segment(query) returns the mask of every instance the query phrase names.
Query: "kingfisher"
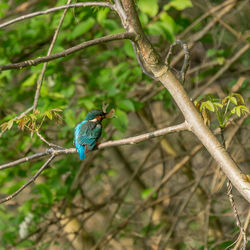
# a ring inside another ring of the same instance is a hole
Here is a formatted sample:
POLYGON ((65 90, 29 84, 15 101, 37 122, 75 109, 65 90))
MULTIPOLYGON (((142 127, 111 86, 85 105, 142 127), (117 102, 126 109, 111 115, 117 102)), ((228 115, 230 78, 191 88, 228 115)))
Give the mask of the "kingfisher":
POLYGON ((87 115, 83 121, 78 124, 75 128, 74 133, 74 144, 80 157, 80 160, 84 160, 87 152, 92 150, 95 149, 98 144, 98 142, 97 142, 101 135, 102 131, 102 120, 106 118, 112 118, 114 115, 114 109, 111 110, 107 113, 103 111, 96 109, 94 109, 87 113, 87 115))

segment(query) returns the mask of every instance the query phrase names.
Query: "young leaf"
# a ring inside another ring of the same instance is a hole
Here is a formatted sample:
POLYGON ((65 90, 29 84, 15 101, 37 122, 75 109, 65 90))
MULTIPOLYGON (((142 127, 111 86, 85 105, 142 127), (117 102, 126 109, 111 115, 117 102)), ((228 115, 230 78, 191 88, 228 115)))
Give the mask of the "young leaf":
POLYGON ((2 124, 1 125, 2 132, 3 132, 7 129, 8 125, 8 122, 6 122, 2 124))
POLYGON ((143 12, 151 16, 152 17, 156 15, 158 11, 158 1, 156 0, 139 0, 138 5, 139 9, 143 12))
POLYGON ((82 22, 75 27, 72 32, 70 37, 72 38, 70 39, 74 39, 82 35, 92 28, 93 27, 95 23, 95 19, 91 17, 90 18, 82 22))
POLYGON ((8 126, 7 127, 9 131, 12 127, 13 125, 13 122, 15 121, 12 120, 8 121, 8 126))
POLYGON ((116 109, 116 113, 117 117, 118 118, 112 119, 112 123, 116 128, 118 130, 122 132, 125 132, 127 128, 128 122, 127 114, 123 111, 119 109, 116 109))
POLYGON ((217 102, 213 102, 213 105, 222 109, 223 107, 223 105, 222 104, 217 102))
POLYGON ((189 0, 172 0, 172 1, 164 6, 164 10, 166 10, 170 9, 170 7, 176 8, 175 9, 180 11, 193 6, 191 1, 189 0))
POLYGON ((237 108, 236 106, 236 113, 239 118, 241 115, 241 110, 239 105, 237 108))
MULTIPOLYGON (((144 189, 141 193, 141 198, 144 199, 145 199, 152 193, 153 189, 154 188, 146 188, 148 189, 144 189)), ((152 196, 154 199, 156 197, 156 193, 155 192, 152 196)))
POLYGON ((51 120, 53 119, 53 115, 51 111, 47 111, 46 113, 45 111, 46 116, 51 120))
POLYGON ((121 100, 117 102, 117 106, 122 109, 128 111, 135 111, 135 107, 132 101, 130 100, 121 100))
POLYGON ((229 98, 232 103, 236 105, 237 105, 237 101, 235 97, 232 96, 229 98))
POLYGON ((211 101, 207 101, 206 104, 206 108, 211 111, 214 112, 215 110, 213 103, 211 101))

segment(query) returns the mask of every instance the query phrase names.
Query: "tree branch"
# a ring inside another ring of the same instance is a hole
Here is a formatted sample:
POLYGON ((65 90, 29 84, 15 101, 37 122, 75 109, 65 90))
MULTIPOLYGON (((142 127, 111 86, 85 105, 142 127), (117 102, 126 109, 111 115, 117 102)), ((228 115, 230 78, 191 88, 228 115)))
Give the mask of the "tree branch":
POLYGON ((8 21, 4 23, 0 24, 0 28, 3 28, 12 24, 18 22, 22 21, 26 19, 29 19, 36 16, 48 14, 53 12, 65 9, 73 8, 78 7, 97 6, 103 7, 107 7, 113 9, 114 9, 114 6, 112 4, 105 2, 86 2, 84 3, 78 3, 66 5, 64 5, 48 9, 47 10, 34 12, 26 15, 24 15, 8 21))
POLYGON ((53 160, 55 156, 53 154, 43 165, 31 179, 16 191, 12 194, 0 200, 0 204, 8 201, 16 196, 24 189, 37 179, 38 176, 42 173, 44 169, 48 167, 49 163, 53 160))
MULTIPOLYGON (((34 112, 37 106, 41 88, 44 77, 45 72, 48 64, 48 62, 46 62, 43 66, 41 73, 37 81, 37 86, 34 99, 33 106, 33 112, 34 112)), ((65 9, 61 17, 58 25, 55 32, 51 43, 48 50, 47 55, 48 57, 51 53, 58 36, 59 32, 60 29, 62 25, 68 9, 65 9)), ((67 3, 68 6, 72 0, 68 0, 67 3)))
POLYGON ((151 44, 148 40, 143 31, 135 8, 134 1, 130 0, 122 0, 123 5, 127 18, 128 27, 127 30, 133 32, 137 35, 136 43, 145 62, 152 72, 170 93, 179 107, 187 122, 192 129, 193 132, 207 149, 211 155, 217 162, 230 180, 240 193, 250 202, 250 184, 246 182, 242 179, 243 174, 234 161, 226 151, 220 144, 216 138, 204 123, 201 116, 190 100, 183 87, 179 81, 175 77, 164 63, 162 58, 158 55, 151 44))
MULTIPOLYGON (((184 131, 189 129, 186 123, 185 122, 174 126, 168 127, 151 132, 136 136, 123 139, 119 140, 110 141, 102 143, 98 146, 98 149, 100 149, 117 146, 126 145, 130 145, 138 143, 142 141, 161 136, 169 133, 176 132, 184 131)), ((55 155, 53 156, 64 154, 73 154, 77 152, 75 148, 63 149, 56 149, 50 148, 43 152, 37 153, 30 156, 21 158, 15 161, 0 165, 0 170, 1 170, 15 166, 22 163, 26 162, 43 157, 49 155, 55 155)))
POLYGON ((123 32, 125 33, 120 33, 106 36, 92 40, 84 42, 61 52, 56 53, 49 56, 38 57, 38 58, 31 60, 21 62, 12 64, 4 65, 0 66, 0 71, 2 71, 12 69, 21 69, 25 67, 34 66, 44 62, 48 62, 62 57, 68 56, 68 55, 76 52, 91 46, 99 44, 116 40, 120 40, 127 39, 134 40, 135 38, 135 34, 130 32, 123 32))

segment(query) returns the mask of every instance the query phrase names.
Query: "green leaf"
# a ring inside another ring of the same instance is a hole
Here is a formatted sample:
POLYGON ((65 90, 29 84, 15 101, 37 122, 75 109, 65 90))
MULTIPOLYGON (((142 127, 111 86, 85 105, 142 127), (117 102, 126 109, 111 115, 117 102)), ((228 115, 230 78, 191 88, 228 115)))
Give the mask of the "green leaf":
POLYGON ((126 132, 127 127, 128 123, 128 119, 127 114, 123 111, 119 109, 116 109, 116 114, 117 118, 112 119, 112 123, 116 128, 118 130, 122 132, 126 132))
POLYGON ((249 109, 245 106, 243 105, 238 106, 240 107, 242 113, 245 112, 245 113, 249 113, 249 109))
POLYGON ((69 87, 62 90, 61 93, 65 98, 69 98, 72 97, 75 91, 75 86, 74 85, 70 85, 69 87))
POLYGON ((20 180, 22 181, 18 181, 14 184, 8 187, 5 187, 1 188, 1 192, 5 194, 9 194, 13 193, 19 189, 19 188, 25 184, 23 183, 27 183, 26 182, 25 180, 20 180))
POLYGON ((139 0, 138 5, 139 9, 143 12, 151 16, 152 17, 154 17, 158 12, 158 1, 156 0, 139 0))
POLYGON ((117 171, 112 169, 109 169, 107 172, 107 173, 109 177, 113 177, 117 176, 117 171))
POLYGON ((126 55, 132 58, 133 59, 137 58, 136 57, 134 50, 131 43, 130 42, 126 40, 125 42, 124 40, 124 48, 126 55))
POLYGON ((213 105, 218 107, 222 109, 223 107, 223 105, 221 103, 213 102, 213 105))
POLYGON ((12 127, 13 125, 13 122, 15 121, 12 120, 8 121, 8 126, 7 127, 9 131, 12 127))
POLYGON ((219 64, 219 65, 223 65, 225 61, 225 58, 223 57, 217 57, 216 60, 219 64))
POLYGON ((74 39, 82 35, 88 31, 93 27, 95 23, 95 19, 91 17, 85 21, 82 22, 75 27, 72 32, 70 36, 72 40, 73 39, 74 39))
POLYGON ((33 86, 36 82, 36 80, 38 75, 39 74, 35 73, 31 75, 21 84, 21 91, 22 91, 27 87, 33 86))
POLYGON ((99 9, 97 13, 97 20, 101 25, 103 21, 106 20, 108 14, 110 10, 108 9, 110 8, 101 8, 103 9, 99 9))
POLYGON ((245 105, 245 103, 244 99, 241 95, 237 93, 233 93, 232 96, 235 96, 237 99, 237 103, 241 105, 245 105))
POLYGON ((64 111, 65 119, 65 120, 67 124, 70 128, 74 128, 76 124, 77 123, 75 119, 75 115, 73 111, 70 109, 68 109, 64 111))
POLYGON ((206 101, 205 104, 206 108, 211 111, 214 112, 215 110, 213 103, 210 101, 206 101))
POLYGON ((165 12, 164 12, 160 15, 160 19, 162 22, 163 20, 162 25, 164 28, 165 29, 173 35, 174 35, 174 33, 176 29, 176 24, 173 18, 165 12))
POLYGON ((207 57, 211 57, 215 55, 217 55, 218 51, 217 49, 208 49, 206 52, 207 57))
POLYGON ((237 105, 237 99, 235 97, 231 97, 229 98, 230 100, 233 104, 237 105))
POLYGON ((171 8, 172 7, 180 11, 193 6, 191 0, 172 0, 172 1, 164 6, 164 10, 167 10, 171 8))
POLYGON ((84 97, 80 99, 79 98, 78 104, 81 105, 85 106, 87 110, 90 110, 95 108, 94 101, 91 97, 84 97))
POLYGON ((167 23, 163 24, 163 22, 155 22, 151 24, 148 27, 149 34, 158 36, 160 35, 166 39, 172 42, 175 40, 173 33, 170 32, 168 28, 169 28, 169 24, 167 23))
POLYGON ((130 100, 121 100, 117 102, 117 106, 122 109, 128 111, 135 111, 135 107, 132 101, 130 100))
MULTIPOLYGON (((141 197, 142 199, 146 199, 152 192, 154 188, 152 187, 150 188, 144 189, 141 193, 141 197)), ((152 196, 154 199, 156 197, 156 193, 155 192, 152 196)))
POLYGON ((53 115, 51 111, 47 111, 46 113, 45 111, 45 115, 51 120, 53 119, 53 115))
POLYGON ((36 187, 37 191, 38 190, 42 197, 44 202, 50 204, 52 204, 53 200, 53 196, 51 191, 48 186, 49 185, 43 184, 37 184, 36 187))

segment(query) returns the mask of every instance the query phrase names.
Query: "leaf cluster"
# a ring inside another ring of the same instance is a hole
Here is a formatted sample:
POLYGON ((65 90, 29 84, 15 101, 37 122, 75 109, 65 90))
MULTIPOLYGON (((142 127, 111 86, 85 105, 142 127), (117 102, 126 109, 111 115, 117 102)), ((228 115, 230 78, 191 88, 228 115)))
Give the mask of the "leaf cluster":
POLYGON ((211 118, 210 113, 211 112, 216 114, 217 122, 219 123, 219 127, 223 129, 227 124, 229 120, 230 117, 235 114, 239 117, 240 117, 245 114, 249 114, 249 110, 245 104, 245 102, 242 96, 238 93, 233 93, 222 99, 218 98, 217 98, 210 94, 208 95, 202 96, 198 98, 193 102, 196 107, 201 113, 203 117, 204 121, 204 123, 210 125, 211 118))
POLYGON ((63 111, 62 110, 57 108, 54 108, 41 113, 37 108, 33 113, 25 115, 24 115, 20 118, 17 119, 15 118, 1 124, 0 126, 2 130, 2 132, 4 132, 8 129, 9 131, 15 123, 19 129, 22 130, 27 129, 31 132, 35 131, 39 131, 45 120, 47 118, 50 120, 57 119, 58 121, 62 121, 62 116, 58 113, 63 111))

